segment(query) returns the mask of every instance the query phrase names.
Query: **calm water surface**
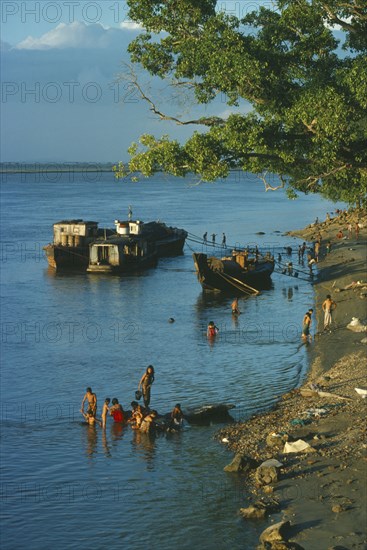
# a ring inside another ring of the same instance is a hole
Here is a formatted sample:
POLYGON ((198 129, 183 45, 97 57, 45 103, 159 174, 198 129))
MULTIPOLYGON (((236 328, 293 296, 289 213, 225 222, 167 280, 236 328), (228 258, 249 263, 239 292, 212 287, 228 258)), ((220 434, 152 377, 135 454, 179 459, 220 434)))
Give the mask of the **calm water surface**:
MULTIPOLYGON (((230 313, 230 298, 204 295, 196 279, 189 246, 182 257, 161 260, 157 268, 135 275, 121 277, 90 274, 57 274, 48 268, 41 247, 52 240, 52 224, 62 219, 79 218, 99 221, 101 226, 111 227, 115 218, 124 219, 131 203, 136 218, 144 220, 160 219, 197 235, 226 232, 228 244, 258 245, 277 254, 285 245, 299 246, 294 239, 281 235, 284 231, 305 225, 336 207, 316 197, 306 197, 290 202, 282 192, 264 193, 262 185, 249 176, 232 175, 229 181, 194 186, 183 180, 170 181, 162 175, 137 183, 116 183, 110 174, 4 176, 1 187, 2 276, 1 435, 2 527, 1 548, 36 550, 53 548, 194 549, 252 549, 265 525, 243 523, 237 516, 238 508, 245 505, 247 496, 242 485, 222 471, 232 456, 212 438, 219 426, 189 428, 183 434, 152 438, 109 424, 105 434, 81 424, 80 403, 87 384, 98 394, 100 407, 105 397, 117 397, 126 408, 148 363, 156 367, 156 380, 152 390, 152 406, 165 413, 178 401, 183 407, 210 402, 236 403, 235 418, 240 419, 271 406, 280 394, 300 384, 308 368, 307 350, 300 343, 300 324, 304 313, 313 303, 313 290, 309 282, 273 274, 273 288, 256 298, 240 299, 241 316, 235 322, 230 313), (209 320, 214 320, 221 330, 215 345, 209 345, 204 334, 209 320)), ((196 252, 201 246, 188 243, 196 252)))

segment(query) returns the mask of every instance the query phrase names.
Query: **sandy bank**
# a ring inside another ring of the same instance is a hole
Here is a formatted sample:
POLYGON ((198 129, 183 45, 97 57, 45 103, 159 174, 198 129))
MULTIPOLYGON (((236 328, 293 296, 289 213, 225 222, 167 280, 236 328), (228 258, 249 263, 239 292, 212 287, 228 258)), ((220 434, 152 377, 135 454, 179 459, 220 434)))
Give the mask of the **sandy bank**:
POLYGON ((366 375, 366 360, 367 346, 360 342, 367 334, 349 331, 346 327, 354 316, 366 322, 367 316, 367 285, 356 284, 347 289, 352 283, 367 282, 366 257, 367 218, 365 213, 359 212, 290 233, 310 243, 321 233, 322 244, 317 277, 315 281, 315 304, 314 341, 309 346, 312 362, 308 380, 302 387, 283 396, 272 411, 252 418, 246 422, 229 426, 218 434, 219 440, 226 438, 228 447, 234 452, 261 462, 274 457, 283 464, 278 481, 265 488, 259 486, 253 471, 246 477, 254 502, 271 498, 279 503, 281 511, 271 515, 263 527, 284 519, 291 520, 289 539, 310 550, 366 548, 366 505, 367 497, 366 470, 366 400, 358 395, 354 388, 367 388, 366 375), (268 438, 271 433, 281 434, 291 442, 301 438, 311 446, 310 452, 283 454, 284 444, 272 445, 277 439, 268 438), (321 306, 327 294, 331 294, 336 303, 331 332, 323 332, 323 314, 321 306), (354 230, 356 220, 363 226, 357 239, 354 230), (316 385, 325 395, 310 390, 310 384, 316 385), (353 224, 353 233, 348 236, 348 222, 353 224), (327 253, 325 244, 331 241, 331 252, 327 253), (344 238, 336 238, 340 228, 343 232, 344 238))

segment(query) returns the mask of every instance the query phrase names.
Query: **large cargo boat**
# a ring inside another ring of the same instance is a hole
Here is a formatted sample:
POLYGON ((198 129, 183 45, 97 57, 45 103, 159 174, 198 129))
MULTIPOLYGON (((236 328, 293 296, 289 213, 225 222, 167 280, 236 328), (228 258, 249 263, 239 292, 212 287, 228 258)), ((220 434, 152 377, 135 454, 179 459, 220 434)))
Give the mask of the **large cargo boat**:
POLYGON ((144 268, 154 265, 160 257, 182 254, 187 234, 186 230, 171 227, 159 221, 145 223, 139 220, 134 221, 130 219, 126 221, 115 220, 115 229, 98 229, 98 222, 79 220, 66 220, 58 222, 53 225, 54 238, 53 242, 44 247, 46 257, 50 266, 58 270, 87 270, 93 272, 126 272, 144 268))

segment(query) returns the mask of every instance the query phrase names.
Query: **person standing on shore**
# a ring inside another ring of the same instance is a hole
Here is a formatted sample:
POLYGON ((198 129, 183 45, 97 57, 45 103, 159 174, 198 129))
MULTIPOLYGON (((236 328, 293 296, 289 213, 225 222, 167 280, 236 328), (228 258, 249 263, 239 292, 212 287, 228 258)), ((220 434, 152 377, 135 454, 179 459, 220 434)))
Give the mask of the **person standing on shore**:
POLYGON ((303 320, 302 329, 302 333, 301 337, 303 341, 303 342, 307 343, 312 341, 312 337, 310 333, 310 328, 312 321, 312 316, 313 310, 311 307, 305 314, 303 320))
POLYGON ((336 303, 331 299, 331 295, 328 294, 325 300, 322 305, 322 308, 324 312, 324 331, 330 328, 332 320, 332 312, 336 307, 336 303))
POLYGON ((317 262, 319 261, 320 245, 320 241, 318 240, 316 240, 314 246, 314 253, 315 261, 317 262))
POLYGON ((302 246, 301 247, 301 257, 303 261, 304 256, 307 246, 306 247, 306 242, 303 242, 302 246))

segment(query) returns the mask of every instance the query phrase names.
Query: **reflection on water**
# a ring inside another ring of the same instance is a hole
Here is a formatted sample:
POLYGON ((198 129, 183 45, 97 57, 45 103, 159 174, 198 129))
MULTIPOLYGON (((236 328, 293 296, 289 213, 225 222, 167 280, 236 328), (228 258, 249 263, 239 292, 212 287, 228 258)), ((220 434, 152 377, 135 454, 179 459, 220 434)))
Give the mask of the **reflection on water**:
POLYGON ((131 443, 133 454, 136 454, 141 457, 146 461, 148 470, 154 470, 154 462, 156 455, 156 443, 157 435, 154 433, 143 433, 138 430, 134 430, 134 431, 131 443))
POLYGON ((112 424, 111 422, 111 428, 110 430, 111 434, 111 438, 114 444, 123 439, 123 437, 127 429, 127 426, 121 423, 117 422, 113 422, 112 424))
POLYGON ((111 447, 108 441, 106 433, 106 429, 103 429, 102 432, 102 443, 104 454, 106 457, 107 458, 111 458, 112 456, 111 451, 111 447))
POLYGON ((236 330, 237 330, 239 326, 239 315, 237 314, 232 314, 232 325, 235 331, 236 330))
POLYGON ((83 444, 86 454, 89 458, 93 458, 93 457, 97 452, 97 442, 98 444, 97 430, 95 425, 90 425, 86 423, 82 423, 82 436, 84 440, 83 444))

